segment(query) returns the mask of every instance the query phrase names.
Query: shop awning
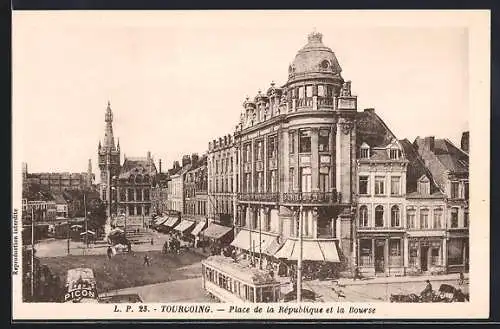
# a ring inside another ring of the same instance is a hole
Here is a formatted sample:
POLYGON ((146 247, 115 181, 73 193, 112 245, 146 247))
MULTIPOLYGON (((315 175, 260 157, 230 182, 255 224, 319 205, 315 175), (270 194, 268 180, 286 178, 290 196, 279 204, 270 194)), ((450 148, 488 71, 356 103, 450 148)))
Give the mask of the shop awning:
MULTIPOLYGON (((304 240, 302 248, 302 259, 312 261, 340 262, 340 259, 335 241, 308 240, 304 240)), ((294 261, 298 260, 299 250, 299 241, 288 239, 283 246, 274 256, 277 258, 282 258, 294 261)))
POLYGON ((195 222, 187 220, 183 220, 173 229, 182 233, 189 229, 195 225, 195 222))
POLYGON ((191 233, 193 236, 197 236, 205 227, 206 223, 205 221, 200 221, 202 222, 199 222, 191 232, 191 233))
POLYGON ((212 223, 203 231, 203 236, 210 238, 217 239, 219 239, 223 237, 227 234, 232 230, 232 227, 228 227, 212 223))
POLYGON ((167 220, 162 224, 165 226, 170 227, 174 227, 177 223, 178 225, 179 219, 175 217, 169 217, 168 220, 167 220))
POLYGON ((160 217, 156 219, 155 218, 154 224, 156 225, 160 225, 164 223, 164 222, 168 220, 168 217, 164 216, 160 217))
POLYGON ((231 244, 232 246, 246 250, 255 252, 259 253, 260 252, 265 253, 269 247, 277 238, 271 235, 266 234, 247 230, 241 230, 231 244))

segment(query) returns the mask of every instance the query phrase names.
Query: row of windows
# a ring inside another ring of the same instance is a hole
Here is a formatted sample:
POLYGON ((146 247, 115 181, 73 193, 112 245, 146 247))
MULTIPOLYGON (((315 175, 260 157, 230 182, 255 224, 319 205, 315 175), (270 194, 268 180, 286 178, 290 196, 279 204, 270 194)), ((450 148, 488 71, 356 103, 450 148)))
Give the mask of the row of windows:
POLYGON ((134 176, 135 175, 130 175, 128 181, 130 184, 134 184, 134 183, 138 184, 142 184, 142 183, 146 184, 150 183, 150 177, 147 175, 144 176, 140 175, 134 176))
MULTIPOLYGON (((277 136, 269 136, 267 142, 267 158, 277 158, 278 147, 277 140, 277 136)), ((255 161, 259 161, 263 160, 264 156, 264 147, 263 149, 264 140, 262 139, 254 142, 254 149, 255 161)), ((252 161, 251 155, 252 157, 251 142, 244 145, 243 162, 248 163, 252 161)))
MULTIPOLYGON (((150 193, 149 189, 133 189, 130 188, 126 189, 121 189, 120 192, 120 200, 123 201, 149 201, 150 199, 150 193)), ((116 195, 112 198, 115 199, 116 195)))
POLYGON ((450 198, 455 199, 469 199, 469 182, 465 181, 460 182, 456 181, 451 182, 450 198))
POLYGON ((184 210, 186 214, 195 215, 201 215, 205 216, 207 214, 206 209, 206 202, 204 201, 194 201, 196 202, 192 202, 186 203, 186 206, 184 210))
POLYGON ((279 286, 273 287, 253 287, 244 283, 239 280, 226 275, 210 267, 204 266, 203 274, 205 278, 205 280, 214 284, 221 288, 226 290, 244 300, 252 302, 269 302, 276 301, 280 295, 279 286))
POLYGON ((232 193, 233 191, 233 177, 228 177, 230 178, 217 178, 213 179, 212 184, 212 191, 215 193, 226 193, 224 192, 232 193))
MULTIPOLYGON (((375 195, 387 195, 386 184, 386 177, 382 176, 376 176, 374 184, 374 191, 375 195)), ((401 195, 401 177, 397 176, 391 176, 390 181, 390 195, 401 195)), ((371 194, 369 188, 369 176, 359 176, 359 185, 358 190, 360 195, 367 195, 371 194)))
POLYGON ((150 212, 150 207, 149 205, 145 205, 144 208, 144 213, 142 206, 130 205, 128 205, 128 215, 137 215, 142 216, 140 215, 149 216, 150 212))
MULTIPOLYGON (((391 160, 395 160, 400 159, 402 155, 401 150, 393 148, 394 149, 389 149, 388 153, 389 157, 391 160)), ((366 159, 370 158, 370 148, 368 147, 362 147, 360 150, 360 158, 362 159, 366 159)))
POLYGON ((220 160, 216 160, 212 162, 212 167, 215 174, 231 173, 233 170, 233 158, 232 156, 229 158, 223 158, 220 160))
MULTIPOLYGON (((442 208, 434 208, 432 214, 432 220, 431 222, 429 209, 425 208, 419 211, 419 217, 417 223, 416 210, 410 207, 406 212, 407 219, 406 224, 409 229, 414 229, 418 228, 423 229, 432 229, 430 228, 438 229, 443 228, 443 218, 444 212, 442 208)), ((401 218, 401 211, 399 206, 395 205, 390 208, 390 227, 402 227, 401 218)), ((385 227, 385 220, 384 207, 379 205, 375 207, 374 227, 385 227)), ((369 212, 367 206, 364 205, 359 208, 359 227, 369 227, 369 212)), ((459 228, 458 212, 458 208, 452 208, 450 214, 450 228, 459 228)), ((464 221, 463 226, 468 228, 469 222, 469 214, 467 210, 464 214, 464 221)))
POLYGON ((334 89, 332 85, 305 85, 307 86, 302 86, 297 88, 293 88, 291 91, 291 97, 294 98, 304 99, 305 98, 312 98, 314 95, 314 87, 316 87, 317 96, 322 97, 333 97, 333 95, 334 89))

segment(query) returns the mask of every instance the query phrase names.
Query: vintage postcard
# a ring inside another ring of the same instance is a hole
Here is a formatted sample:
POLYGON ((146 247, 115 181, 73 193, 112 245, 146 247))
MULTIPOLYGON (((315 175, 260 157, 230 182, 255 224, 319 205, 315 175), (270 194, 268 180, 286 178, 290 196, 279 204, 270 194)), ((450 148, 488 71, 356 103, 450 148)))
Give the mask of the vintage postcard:
POLYGON ((479 11, 13 11, 13 182, 12 237, 13 319, 261 319, 281 319, 488 318, 489 309, 489 214, 490 12, 479 11))

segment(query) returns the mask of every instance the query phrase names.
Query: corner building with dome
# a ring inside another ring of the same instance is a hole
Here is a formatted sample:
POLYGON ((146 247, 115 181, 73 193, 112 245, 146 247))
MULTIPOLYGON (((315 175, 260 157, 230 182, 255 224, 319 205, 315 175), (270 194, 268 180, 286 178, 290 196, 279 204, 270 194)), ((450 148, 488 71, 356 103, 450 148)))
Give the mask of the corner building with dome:
MULTIPOLYGON (((404 275, 412 260, 407 251, 412 238, 406 231, 406 220, 404 209, 407 203, 407 176, 415 176, 414 170, 407 170, 409 163, 422 163, 417 159, 408 159, 406 149, 411 149, 413 145, 402 145, 373 109, 357 110, 357 97, 351 93, 351 82, 343 79, 341 67, 334 52, 323 44, 322 34, 315 32, 308 35, 307 44, 299 50, 288 69, 288 79, 281 87, 272 82, 267 91, 259 91, 256 96, 245 100, 239 122, 236 127, 231 148, 234 159, 231 164, 234 198, 232 207, 235 232, 231 245, 238 249, 237 257, 249 259, 264 268, 278 260, 296 262, 299 256, 299 220, 302 221, 302 261, 307 262, 325 262, 339 264, 341 271, 352 271, 356 266, 365 274, 404 275), (359 218, 360 206, 363 212, 359 218)), ((208 172, 210 198, 214 196, 214 189, 219 185, 217 171, 218 152, 213 143, 209 143, 208 172)), ((446 237, 444 233, 434 238, 440 250, 432 254, 436 262, 420 257, 418 261, 446 266, 446 237)), ((445 205, 445 196, 436 194, 422 199, 440 203, 441 210, 445 205)), ((418 226, 415 235, 427 237, 428 226, 418 226)), ((421 173, 428 173, 428 179, 433 179, 424 167, 421 173)), ((429 248, 418 254, 430 253, 429 248)), ((443 215, 443 228, 447 217, 443 215)))

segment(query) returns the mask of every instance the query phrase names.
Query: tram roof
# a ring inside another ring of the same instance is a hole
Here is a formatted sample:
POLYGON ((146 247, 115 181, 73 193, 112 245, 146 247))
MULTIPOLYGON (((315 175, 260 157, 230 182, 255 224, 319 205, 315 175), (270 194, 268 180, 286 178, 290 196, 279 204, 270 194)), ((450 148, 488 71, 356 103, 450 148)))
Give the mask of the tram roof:
POLYGON ((235 262, 232 258, 219 255, 215 255, 209 257, 203 261, 204 264, 214 268, 221 272, 226 274, 231 277, 236 278, 246 283, 253 285, 269 285, 278 284, 280 283, 276 280, 266 271, 251 267, 241 263, 235 262))

